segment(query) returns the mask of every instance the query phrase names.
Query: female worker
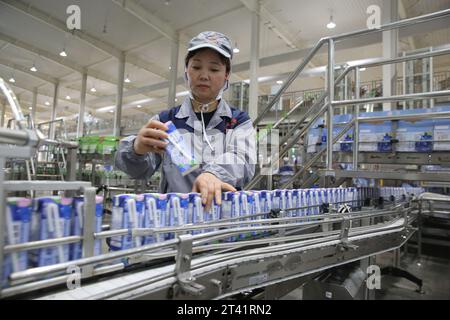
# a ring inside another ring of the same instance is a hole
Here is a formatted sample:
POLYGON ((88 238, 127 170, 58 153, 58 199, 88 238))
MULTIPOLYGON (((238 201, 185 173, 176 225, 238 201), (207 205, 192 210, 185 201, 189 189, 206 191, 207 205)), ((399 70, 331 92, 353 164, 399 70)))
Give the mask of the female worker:
POLYGON ((230 40, 224 35, 218 32, 207 31, 201 33, 190 41, 185 61, 185 77, 190 94, 181 105, 162 112, 154 117, 138 132, 137 136, 129 136, 121 141, 116 157, 116 166, 135 179, 149 179, 162 163, 160 193, 175 192, 199 192, 206 209, 210 208, 214 198, 219 205, 222 191, 235 191, 242 188, 254 175, 256 161, 255 138, 252 122, 247 113, 229 106, 222 96, 223 92, 228 88, 233 50, 230 40), (184 176, 182 175, 165 150, 167 143, 162 139, 167 139, 166 121, 172 121, 185 140, 192 142, 196 158, 201 157, 199 168, 184 176))

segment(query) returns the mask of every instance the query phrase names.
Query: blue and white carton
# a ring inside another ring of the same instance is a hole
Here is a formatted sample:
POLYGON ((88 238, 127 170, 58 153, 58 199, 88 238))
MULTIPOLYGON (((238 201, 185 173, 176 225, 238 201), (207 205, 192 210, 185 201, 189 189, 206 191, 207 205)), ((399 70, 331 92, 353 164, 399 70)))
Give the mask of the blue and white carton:
MULTIPOLYGON (((191 216, 190 219, 193 225, 198 225, 203 223, 204 221, 203 205, 200 193, 189 193, 189 211, 191 216)), ((192 231, 192 235, 202 233, 202 230, 197 229, 192 231)))
POLYGON ((125 194, 120 195, 113 196, 113 205, 111 226, 111 230, 124 229, 129 229, 129 234, 122 236, 115 236, 111 238, 110 246, 111 250, 123 250, 143 245, 142 244, 142 237, 135 237, 133 240, 132 234, 132 230, 136 228, 143 227, 144 223, 145 208, 143 195, 125 194))
MULTIPOLYGON (((83 235, 83 228, 85 220, 84 201, 84 197, 75 197, 73 200, 73 207, 72 228, 71 235, 83 235)), ((103 205, 103 197, 99 196, 96 196, 95 203, 94 227, 94 232, 99 233, 102 229, 103 205)), ((71 244, 70 260, 76 260, 82 258, 82 246, 81 242, 71 244)), ((101 254, 101 239, 97 239, 94 243, 94 255, 98 255, 101 254)))
MULTIPOLYGON (((6 234, 5 235, 5 245, 13 245, 28 242, 30 238, 31 219, 32 203, 31 199, 25 198, 15 198, 12 197, 7 199, 5 223, 6 234)), ((7 281, 8 277, 11 273, 26 270, 28 267, 28 251, 21 251, 4 255, 3 266, 2 285, 3 287, 7 286, 7 281)))
MULTIPOLYGON (((165 226, 166 217, 168 216, 168 211, 167 194, 148 193, 144 195, 145 209, 144 228, 153 228, 157 229, 165 226)), ((148 236, 144 237, 144 244, 147 244, 164 241, 164 234, 160 233, 156 233, 152 236, 148 236)))
MULTIPOLYGON (((70 236, 72 208, 73 199, 71 198, 53 196, 51 197, 47 197, 37 198, 35 202, 37 211, 39 216, 39 239, 43 240, 59 238, 70 236)), ((40 267, 69 261, 69 244, 63 244, 65 245, 60 245, 38 249, 38 258, 37 265, 40 267)))

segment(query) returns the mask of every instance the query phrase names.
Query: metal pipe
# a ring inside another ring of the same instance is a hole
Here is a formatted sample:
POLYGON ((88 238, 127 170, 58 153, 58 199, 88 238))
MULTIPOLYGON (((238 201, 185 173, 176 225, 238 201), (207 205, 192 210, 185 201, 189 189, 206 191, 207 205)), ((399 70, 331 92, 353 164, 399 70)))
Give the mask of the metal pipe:
POLYGON ((179 243, 179 239, 172 239, 159 244, 151 244, 140 247, 109 253, 99 256, 90 257, 49 266, 35 268, 10 274, 11 281, 18 281, 26 279, 34 279, 38 277, 59 272, 64 272, 69 267, 75 265, 81 267, 96 264, 107 261, 126 257, 128 256, 140 254, 153 249, 161 249, 170 247, 179 243))
POLYGON ((270 101, 268 105, 263 111, 255 120, 252 125, 256 127, 265 115, 274 105, 281 97, 281 96, 303 70, 313 57, 319 50, 325 42, 325 40, 321 39, 308 54, 303 60, 302 62, 286 81, 282 86, 273 99, 270 101))
POLYGON ((54 145, 71 149, 75 149, 79 147, 78 143, 76 142, 67 141, 59 140, 44 139, 40 141, 45 145, 54 145))
POLYGON ((9 253, 27 250, 42 248, 52 247, 52 246, 68 244, 78 242, 82 240, 82 236, 69 236, 67 237, 59 238, 34 241, 23 243, 12 245, 8 245, 4 247, 4 252, 9 253))
POLYGON ((4 80, 4 79, 0 77, 0 88, 3 93, 6 97, 11 108, 13 116, 19 127, 21 129, 25 128, 25 127, 22 122, 25 120, 24 116, 21 109, 20 104, 16 96, 10 87, 4 80))
POLYGON ((450 112, 431 112, 429 113, 412 114, 398 115, 383 116, 369 117, 359 117, 358 120, 360 122, 376 122, 394 120, 412 120, 412 121, 424 119, 429 120, 429 119, 450 118, 450 112))
POLYGON ((332 144, 333 136, 333 106, 331 102, 334 100, 334 88, 335 84, 334 79, 334 43, 333 39, 329 39, 328 44, 328 60, 327 79, 328 103, 327 118, 326 116, 327 122, 326 124, 327 126, 326 165, 328 171, 333 169, 333 142, 332 144))
POLYGON ((5 129, 7 128, 0 128, 0 143, 11 144, 19 145, 22 146, 27 144, 29 140, 29 135, 27 131, 21 130, 5 129))
POLYGON ((123 94, 124 82, 125 60, 125 56, 122 51, 118 58, 119 62, 117 72, 118 70, 117 96, 116 94, 116 105, 114 114, 114 118, 113 135, 116 136, 121 136, 121 119, 123 103, 123 94))
POLYGON ((365 67, 374 67, 383 65, 387 64, 391 64, 421 59, 437 56, 443 55, 450 54, 450 49, 439 49, 441 50, 431 51, 427 52, 413 55, 403 56, 396 58, 386 59, 382 59, 378 61, 354 65, 348 68, 365 67))
POLYGON ((419 195, 418 200, 425 201, 437 201, 446 202, 450 202, 450 196, 447 196, 433 193, 429 192, 426 192, 419 195))
MULTIPOLYGON (((359 106, 358 104, 354 106, 354 114, 353 116, 355 120, 355 123, 353 133, 353 159, 352 164, 353 170, 357 170, 358 166, 359 144, 359 122, 358 120, 359 116, 359 112, 360 104, 359 106)), ((355 67, 355 96, 356 100, 360 99, 360 71, 359 67, 355 67)))
POLYGON ((294 106, 285 116, 281 118, 275 123, 271 129, 275 129, 286 119, 299 107, 304 103, 304 100, 302 100, 294 106))
POLYGON ((57 118, 57 119, 46 121, 45 121, 38 123, 38 125, 36 126, 41 127, 42 125, 56 123, 60 122, 62 123, 64 122, 63 118, 57 118))
MULTIPOLYGON (((5 177, 5 170, 3 169, 5 166, 5 158, 0 156, 0 180, 2 183, 0 183, 0 240, 0 274, 3 278, 4 258, 4 250, 5 238, 4 233, 6 229, 6 215, 7 197, 7 193, 4 187, 3 181, 5 177)), ((1 297, 1 290, 0 295, 1 297)))
POLYGON ((84 117, 86 102, 86 98, 87 78, 87 71, 86 71, 82 73, 82 84, 80 94, 80 103, 79 110, 77 127, 76 138, 79 138, 83 136, 84 128, 84 117))
POLYGON ((437 19, 450 15, 450 9, 447 9, 424 15, 393 22, 383 25, 378 28, 370 29, 364 29, 356 31, 330 37, 336 41, 338 41, 347 38, 379 32, 385 31, 393 29, 400 28, 437 19))
POLYGON ((333 106, 350 105, 368 103, 375 103, 387 101, 398 101, 413 100, 425 98, 433 98, 445 96, 450 96, 450 90, 442 90, 444 91, 427 92, 393 96, 387 97, 381 97, 369 98, 354 100, 348 100, 334 101, 332 102, 333 106))

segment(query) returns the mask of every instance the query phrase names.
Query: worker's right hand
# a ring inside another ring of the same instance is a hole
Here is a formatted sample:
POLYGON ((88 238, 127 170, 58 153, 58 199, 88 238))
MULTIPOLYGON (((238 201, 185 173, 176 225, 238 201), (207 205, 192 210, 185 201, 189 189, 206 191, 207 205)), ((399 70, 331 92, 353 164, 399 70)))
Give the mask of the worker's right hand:
POLYGON ((168 130, 167 126, 163 123, 157 120, 151 120, 141 128, 134 142, 134 152, 139 155, 143 155, 149 152, 155 152, 160 154, 164 154, 167 142, 160 139, 165 139, 169 138, 166 132, 168 130))

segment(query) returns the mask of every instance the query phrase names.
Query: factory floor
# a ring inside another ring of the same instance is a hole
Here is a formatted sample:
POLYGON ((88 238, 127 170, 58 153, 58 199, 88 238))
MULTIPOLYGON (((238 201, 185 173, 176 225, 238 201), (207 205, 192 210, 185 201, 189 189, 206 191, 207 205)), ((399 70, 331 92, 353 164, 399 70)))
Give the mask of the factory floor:
MULTIPOLYGON (((450 255, 440 256, 423 254, 421 260, 419 261, 416 254, 409 253, 407 256, 403 254, 400 260, 400 268, 423 280, 422 292, 418 292, 418 286, 407 279, 388 275, 383 275, 381 279, 381 289, 375 291, 375 300, 450 300, 450 255)), ((380 268, 393 265, 393 253, 389 252, 383 254, 377 255, 373 263, 380 266, 380 268)), ((297 288, 281 298, 281 300, 301 300, 303 296, 302 288, 297 288)), ((443 249, 448 251, 448 248, 443 249)))
MULTIPOLYGON (((423 255, 419 262, 416 255, 409 254, 401 259, 400 264, 400 268, 409 272, 423 281, 422 293, 417 291, 417 285, 406 279, 387 275, 383 276, 381 282, 381 289, 375 291, 375 299, 380 300, 450 300, 450 257, 445 258, 441 257, 423 255)), ((392 253, 387 253, 382 255, 377 256, 376 261, 380 266, 387 265, 392 265, 392 253)))

